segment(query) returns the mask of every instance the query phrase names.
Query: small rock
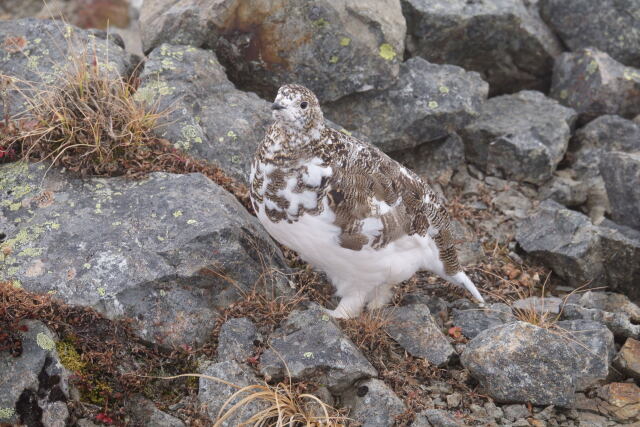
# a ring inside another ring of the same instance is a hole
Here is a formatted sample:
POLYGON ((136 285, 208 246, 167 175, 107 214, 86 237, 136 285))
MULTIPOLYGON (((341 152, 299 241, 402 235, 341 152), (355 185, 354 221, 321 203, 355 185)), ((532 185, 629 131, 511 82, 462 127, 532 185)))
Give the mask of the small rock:
POLYGON ((573 294, 568 297, 562 309, 564 319, 581 319, 597 321, 605 325, 617 337, 624 338, 640 336, 640 308, 629 300, 627 296, 621 294, 589 291, 582 294, 573 294))
POLYGON ((640 153, 611 152, 604 154, 599 165, 601 175, 602 175, 611 207, 611 218, 618 223, 640 230, 640 188, 637 184, 640 180, 640 153))
POLYGON ((440 330, 431 316, 429 309, 426 305, 420 304, 415 304, 407 306, 395 308, 391 314, 392 318, 388 324, 384 326, 387 333, 413 356, 423 358, 437 366, 445 366, 456 352, 447 339, 440 330))
POLYGON ((540 188, 539 199, 542 200, 550 199, 569 207, 575 207, 583 205, 587 201, 588 191, 587 184, 583 181, 572 178, 572 170, 557 170, 552 179, 540 188))
POLYGON ((457 421, 453 415, 444 410, 431 409, 420 412, 416 417, 411 426, 414 427, 460 427, 464 425, 457 421))
POLYGON ((447 395, 446 399, 447 405, 450 408, 457 408, 460 404, 462 400, 462 396, 458 393, 452 393, 454 394, 447 395))
POLYGON ((484 408, 488 416, 492 418, 497 420, 503 417, 504 416, 504 412, 501 408, 496 406, 492 401, 489 401, 484 404, 484 408))
POLYGON ((572 51, 587 47, 594 47, 607 53, 620 62, 631 66, 640 67, 640 30, 638 26, 637 16, 640 16, 640 6, 636 1, 630 0, 541 0, 539 4, 542 17, 547 22, 568 48, 572 51))
POLYGON ((531 200, 516 190, 511 188, 507 190, 499 192, 491 201, 492 204, 506 216, 519 219, 527 217, 532 206, 531 200))
POLYGON ((164 427, 184 427, 185 425, 183 421, 164 412, 158 409, 153 402, 141 395, 134 395, 129 401, 127 405, 131 416, 131 420, 134 425, 138 425, 164 427))
POLYGON ((630 376, 636 379, 640 379, 640 341, 633 338, 627 338, 625 343, 614 360, 614 366, 625 374, 630 376))
POLYGON ((550 178, 567 149, 572 127, 577 116, 574 110, 567 108, 538 92, 532 91, 523 91, 518 93, 491 98, 480 108, 480 116, 459 133, 465 144, 465 154, 467 159, 489 174, 503 177, 507 179, 541 184, 550 178))
MULTIPOLYGON (((200 370, 201 374, 221 379, 237 386, 244 387, 251 385, 263 384, 249 368, 234 361, 226 361, 218 363, 204 363, 200 370)), ((238 389, 213 379, 199 378, 199 385, 198 398, 212 421, 217 421, 219 413, 225 403, 238 389)), ((263 401, 256 400, 243 405, 221 424, 222 426, 233 427, 248 419, 260 411, 266 409, 269 405, 263 401)), ((244 392, 228 402, 224 408, 223 414, 248 395, 244 392)))
POLYGON ((553 57, 562 51, 557 39, 542 21, 534 7, 527 9, 522 1, 489 0, 460 2, 420 0, 402 0, 403 11, 407 21, 407 49, 412 56, 421 56, 435 63, 455 64, 466 69, 480 72, 490 84, 492 95, 513 92, 523 89, 547 90, 553 57))
POLYGON ((563 300, 557 297, 539 297, 534 296, 513 301, 512 308, 527 311, 533 311, 540 314, 547 313, 554 315, 560 314, 560 308, 563 302, 563 300))
POLYGON ((511 309, 508 305, 501 303, 489 304, 486 308, 481 308, 477 307, 463 310, 455 309, 452 310, 453 320, 453 324, 461 328, 463 335, 470 339, 474 338, 483 331, 508 322, 512 322, 516 320, 512 313, 511 309))
POLYGON ((422 292, 406 294, 401 301, 401 305, 423 304, 427 306, 433 318, 439 325, 444 326, 444 324, 448 318, 449 303, 442 298, 435 296, 429 296, 422 292))
POLYGON ((256 351, 255 342, 260 339, 255 324, 246 318, 235 318, 229 320, 223 324, 220 330, 218 341, 217 354, 218 360, 222 361, 229 360, 235 360, 241 362, 254 355, 256 351))
POLYGON ((328 118, 339 123, 347 129, 361 132, 383 151, 394 151, 412 148, 425 143, 437 141, 466 126, 478 113, 487 96, 488 86, 476 72, 468 72, 457 66, 432 64, 416 56, 401 64, 398 81, 385 90, 352 94, 326 106, 324 110, 328 118))
POLYGON ((603 114, 615 114, 628 118, 632 118, 640 112, 640 99, 635 95, 640 89, 640 70, 622 65, 605 53, 593 48, 586 48, 575 52, 564 53, 555 59, 550 96, 578 112, 583 120, 587 121, 603 114))
POLYGON ((639 421, 640 409, 640 387, 633 383, 612 383, 598 389, 597 395, 604 403, 599 405, 599 410, 611 417, 620 422, 639 421))
POLYGON ((332 392, 337 393, 347 389, 357 380, 376 376, 377 372, 348 337, 345 336, 341 330, 321 307, 313 303, 308 310, 300 311, 293 311, 282 325, 271 335, 269 348, 262 354, 260 361, 260 371, 268 378, 282 378, 288 374, 294 379, 314 380, 328 387, 332 392))
POLYGON ((350 418, 362 423, 363 427, 378 427, 393 426, 395 417, 403 413, 406 409, 405 405, 385 383, 378 379, 373 378, 358 383, 355 387, 343 395, 343 403, 345 407, 350 408, 349 417, 350 418))
MULTIPOLYGON (((613 336, 605 329, 597 329, 598 341, 594 337, 595 348, 589 347, 590 341, 586 344, 583 339, 572 331, 562 334, 522 322, 516 322, 486 330, 470 341, 461 357, 461 362, 481 384, 492 398, 500 402, 529 402, 535 405, 556 405, 566 407, 571 405, 577 387, 595 381, 598 374, 602 372, 601 365, 609 358, 608 349, 600 342, 613 343, 613 336), (574 345, 579 340, 581 345, 574 345)), ((589 329, 597 328, 601 325, 591 322, 589 329)))
POLYGON ((510 421, 515 421, 516 419, 525 418, 530 416, 529 410, 527 408, 524 404, 513 404, 509 405, 501 406, 504 413, 505 418, 506 418, 510 421))
POLYGON ((185 0, 177 4, 171 0, 157 0, 141 9, 142 38, 145 52, 165 43, 211 48, 221 60, 237 84, 246 89, 257 91, 266 98, 272 98, 278 86, 289 81, 305 85, 315 92, 321 101, 332 101, 354 92, 386 88, 397 78, 399 65, 403 59, 406 24, 398 1, 385 0, 351 3, 322 0, 311 4, 303 0, 287 0, 283 2, 267 2, 251 0, 227 0, 213 4, 204 4, 199 0, 185 0))

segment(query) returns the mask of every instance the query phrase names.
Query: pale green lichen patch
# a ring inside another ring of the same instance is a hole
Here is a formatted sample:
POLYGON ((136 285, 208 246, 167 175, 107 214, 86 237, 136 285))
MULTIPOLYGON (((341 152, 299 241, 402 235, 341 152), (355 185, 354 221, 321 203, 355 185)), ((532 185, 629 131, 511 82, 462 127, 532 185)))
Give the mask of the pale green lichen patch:
POLYGON ((49 336, 44 333, 40 332, 41 333, 38 333, 36 337, 36 341, 39 347, 45 350, 50 351, 54 349, 55 347, 55 343, 49 336))
POLYGON ((12 408, 1 408, 0 406, 0 419, 9 419, 13 417, 15 413, 15 410, 12 408))
POLYGON ((106 289, 103 287, 99 287, 98 289, 97 287, 97 291, 99 295, 99 296, 103 297, 106 296, 106 289))
POLYGON ((90 269, 92 267, 90 263, 84 263, 83 266, 86 269, 90 269))
POLYGON ((235 140, 239 137, 237 135, 233 130, 229 130, 226 135, 234 140, 235 140))
POLYGON ((134 96, 134 99, 139 102, 144 102, 148 104, 152 104, 159 96, 164 96, 173 94, 174 88, 170 87, 167 82, 159 79, 148 83, 144 86, 138 89, 134 96))
POLYGON ((564 90, 561 90, 559 95, 561 99, 567 99, 569 94, 568 95, 568 91, 566 89, 562 89, 564 90))
POLYGON ((304 357, 308 359, 310 359, 314 358, 314 356, 313 352, 306 352, 303 354, 303 358, 304 357))
POLYGON ((632 69, 626 68, 623 73, 623 77, 627 80, 640 80, 640 72, 637 71, 632 69))
POLYGON ((437 109, 439 105, 437 101, 429 101, 428 105, 430 109, 437 109))
POLYGON ((197 224, 198 222, 198 221, 193 219, 189 219, 188 221, 187 219, 187 224, 192 225, 197 224))
POLYGON ((448 94, 450 90, 448 90, 450 89, 446 86, 443 85, 439 87, 439 92, 442 94, 448 94))
POLYGON ((340 40, 340 45, 344 47, 349 46, 351 41, 351 39, 347 37, 342 37, 340 40))
POLYGON ((159 292, 159 293, 161 297, 165 297, 166 295, 166 291, 161 289, 159 292))
MULTIPOLYGON (((14 251, 36 240, 45 232, 49 230, 55 230, 59 229, 60 225, 51 221, 49 221, 42 224, 24 227, 12 238, 4 242, 0 245, 0 249, 4 248, 8 248, 14 251)), ((17 256, 38 256, 42 254, 43 248, 24 248, 17 256)))
POLYGON ((29 247, 24 249, 17 255, 20 257, 34 257, 41 256, 44 250, 44 248, 29 247))
POLYGON ((165 58, 161 61, 161 65, 164 70, 174 70, 177 68, 176 67, 172 59, 170 58, 165 58))
POLYGON ((592 74, 598 70, 598 63, 594 60, 593 60, 587 65, 586 69, 587 73, 592 74))
POLYGON ((326 27, 329 23, 328 21, 323 18, 320 18, 320 19, 313 21, 312 20, 313 25, 317 27, 318 28, 322 28, 326 27))
POLYGON ((342 128, 341 130, 340 128, 340 132, 346 135, 351 136, 352 136, 352 132, 351 132, 346 129, 342 128))
POLYGON ((396 56, 397 55, 394 49, 391 45, 387 43, 384 43, 380 45, 379 49, 379 53, 382 58, 388 61, 389 61, 393 60, 396 56))
POLYGON ((183 212, 180 210, 175 210, 177 211, 173 212, 173 216, 176 218, 177 218, 183 215, 183 212))
POLYGON ((202 138, 200 135, 199 129, 194 125, 191 124, 183 126, 181 130, 182 139, 178 140, 175 145, 179 148, 187 150, 191 147, 192 143, 202 143, 202 138))
POLYGON ((339 61, 339 57, 337 56, 332 56, 329 60, 330 63, 335 64, 339 61))

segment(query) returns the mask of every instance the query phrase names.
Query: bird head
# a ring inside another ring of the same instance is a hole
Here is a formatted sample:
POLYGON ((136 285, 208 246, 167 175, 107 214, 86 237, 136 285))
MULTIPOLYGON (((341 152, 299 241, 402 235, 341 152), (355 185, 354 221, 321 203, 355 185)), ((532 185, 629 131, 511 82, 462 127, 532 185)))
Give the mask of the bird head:
POLYGON ((289 84, 281 87, 272 105, 273 117, 276 121, 280 125, 296 132, 308 133, 319 132, 324 125, 324 120, 320 105, 316 97, 312 91, 300 85, 294 84, 289 84))

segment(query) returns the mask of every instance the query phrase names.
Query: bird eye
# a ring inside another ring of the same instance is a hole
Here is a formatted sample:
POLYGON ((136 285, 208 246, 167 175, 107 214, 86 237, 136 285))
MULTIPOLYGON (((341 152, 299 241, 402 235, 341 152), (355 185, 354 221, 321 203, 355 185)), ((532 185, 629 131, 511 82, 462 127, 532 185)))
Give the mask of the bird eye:
POLYGON ((302 102, 300 105, 300 106, 302 109, 306 109, 308 107, 308 103, 306 102, 302 102))

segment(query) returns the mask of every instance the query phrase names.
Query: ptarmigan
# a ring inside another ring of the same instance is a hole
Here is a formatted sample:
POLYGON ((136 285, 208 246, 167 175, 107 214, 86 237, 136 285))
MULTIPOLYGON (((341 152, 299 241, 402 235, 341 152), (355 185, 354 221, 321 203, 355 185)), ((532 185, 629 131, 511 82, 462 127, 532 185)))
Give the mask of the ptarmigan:
POLYGON ((365 305, 370 309, 380 307, 389 302, 392 296, 392 286, 411 277, 418 270, 428 270, 450 282, 466 288, 479 302, 484 300, 473 283, 460 268, 450 230, 449 217, 442 202, 425 182, 372 145, 325 126, 323 115, 317 97, 304 86, 292 84, 280 88, 272 108, 275 122, 269 129, 257 150, 250 174, 250 196, 258 218, 269 233, 282 244, 294 250, 307 262, 326 273, 341 300, 337 308, 329 312, 333 317, 346 318, 359 315, 365 305))

